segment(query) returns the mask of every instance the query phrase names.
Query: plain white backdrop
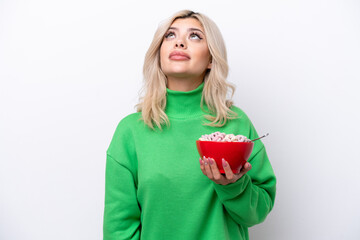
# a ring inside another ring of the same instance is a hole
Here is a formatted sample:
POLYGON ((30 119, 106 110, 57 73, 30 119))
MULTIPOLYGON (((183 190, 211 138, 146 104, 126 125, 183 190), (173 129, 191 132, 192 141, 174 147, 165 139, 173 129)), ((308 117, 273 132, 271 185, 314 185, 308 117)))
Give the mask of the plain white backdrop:
POLYGON ((34 0, 0 0, 0 240, 102 240, 102 226, 106 151, 118 122, 125 116, 133 112, 142 82, 142 66, 145 54, 158 24, 178 10, 187 9, 204 13, 216 22, 222 33, 227 46, 230 71, 228 80, 237 86, 234 98, 235 105, 243 109, 253 122, 259 134, 271 133, 263 140, 278 179, 276 205, 265 222, 250 229, 250 239, 298 240, 309 239, 360 239, 360 156, 359 104, 360 56, 360 2, 355 0, 233 1, 117 1, 113 0, 97 1, 74 0, 56 1, 34 0))

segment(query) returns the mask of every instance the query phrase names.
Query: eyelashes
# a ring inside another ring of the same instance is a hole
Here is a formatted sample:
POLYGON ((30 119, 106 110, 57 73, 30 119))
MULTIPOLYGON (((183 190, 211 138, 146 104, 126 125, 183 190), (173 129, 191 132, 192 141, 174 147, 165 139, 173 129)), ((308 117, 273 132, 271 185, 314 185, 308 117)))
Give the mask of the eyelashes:
POLYGON ((165 34, 165 38, 169 38, 170 35, 174 35, 176 34, 172 31, 170 31, 165 34))
MULTIPOLYGON (((199 40, 203 39, 200 34, 199 34, 196 32, 191 32, 189 35, 190 39, 194 39, 191 37, 196 36, 199 40)), ((170 31, 166 33, 164 37, 166 38, 166 39, 171 37, 173 34, 175 37, 175 33, 174 31, 170 31)))
POLYGON ((197 36, 200 40, 203 39, 198 33, 194 32, 193 32, 189 35, 192 36, 194 35, 197 36))

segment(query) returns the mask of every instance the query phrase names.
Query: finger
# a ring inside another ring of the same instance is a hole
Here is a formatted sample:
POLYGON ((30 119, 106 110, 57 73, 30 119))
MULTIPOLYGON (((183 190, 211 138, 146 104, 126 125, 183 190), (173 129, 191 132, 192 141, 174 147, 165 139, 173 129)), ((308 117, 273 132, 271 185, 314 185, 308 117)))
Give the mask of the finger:
POLYGON ((209 164, 208 158, 204 157, 204 163, 206 175, 209 177, 207 178, 213 179, 213 175, 211 170, 209 164))
POLYGON ((230 167, 230 166, 227 161, 223 158, 222 161, 223 168, 225 172, 225 175, 228 180, 230 180, 234 178, 234 175, 230 167))
POLYGON ((209 159, 209 160, 211 171, 212 169, 212 172, 214 180, 220 180, 222 176, 221 175, 219 171, 216 163, 214 159, 212 158, 209 159))
POLYGON ((204 164, 204 161, 200 158, 199 157, 200 167, 200 168, 203 174, 206 175, 204 164))
POLYGON ((240 173, 243 175, 247 173, 247 172, 251 170, 252 167, 250 163, 248 162, 246 162, 244 166, 241 170, 240 173))

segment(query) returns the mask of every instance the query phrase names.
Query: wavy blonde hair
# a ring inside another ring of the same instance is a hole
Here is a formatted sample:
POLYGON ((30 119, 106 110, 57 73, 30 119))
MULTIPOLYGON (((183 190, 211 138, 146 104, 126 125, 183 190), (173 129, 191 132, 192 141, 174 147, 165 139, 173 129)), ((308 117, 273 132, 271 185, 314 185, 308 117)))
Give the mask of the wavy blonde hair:
POLYGON ((175 20, 181 18, 194 18, 198 20, 204 29, 210 54, 212 61, 211 69, 208 69, 204 78, 204 86, 200 106, 204 112, 203 103, 204 101, 210 111, 205 111, 210 114, 204 116, 211 123, 203 123, 206 125, 216 127, 221 127, 225 125, 228 119, 234 119, 238 115, 233 111, 230 108, 234 102, 226 99, 229 88, 231 92, 230 100, 234 96, 235 86, 226 81, 228 73, 227 55, 224 41, 220 31, 214 22, 205 15, 188 10, 183 10, 176 13, 160 25, 154 35, 153 40, 146 54, 143 68, 144 84, 141 90, 144 94, 139 100, 139 104, 136 104, 137 112, 142 112, 142 119, 152 130, 156 126, 161 130, 163 125, 169 126, 170 122, 165 112, 167 88, 167 78, 161 69, 160 64, 160 48, 166 33, 175 20))

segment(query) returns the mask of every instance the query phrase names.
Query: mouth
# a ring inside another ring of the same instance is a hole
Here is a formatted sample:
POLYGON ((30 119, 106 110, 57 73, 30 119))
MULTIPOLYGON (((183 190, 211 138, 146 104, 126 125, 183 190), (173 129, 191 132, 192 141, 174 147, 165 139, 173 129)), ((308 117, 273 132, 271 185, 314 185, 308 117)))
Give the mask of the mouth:
POLYGON ((190 58, 191 57, 187 54, 183 52, 179 51, 174 51, 170 53, 169 58, 169 59, 174 60, 189 60, 190 58))

